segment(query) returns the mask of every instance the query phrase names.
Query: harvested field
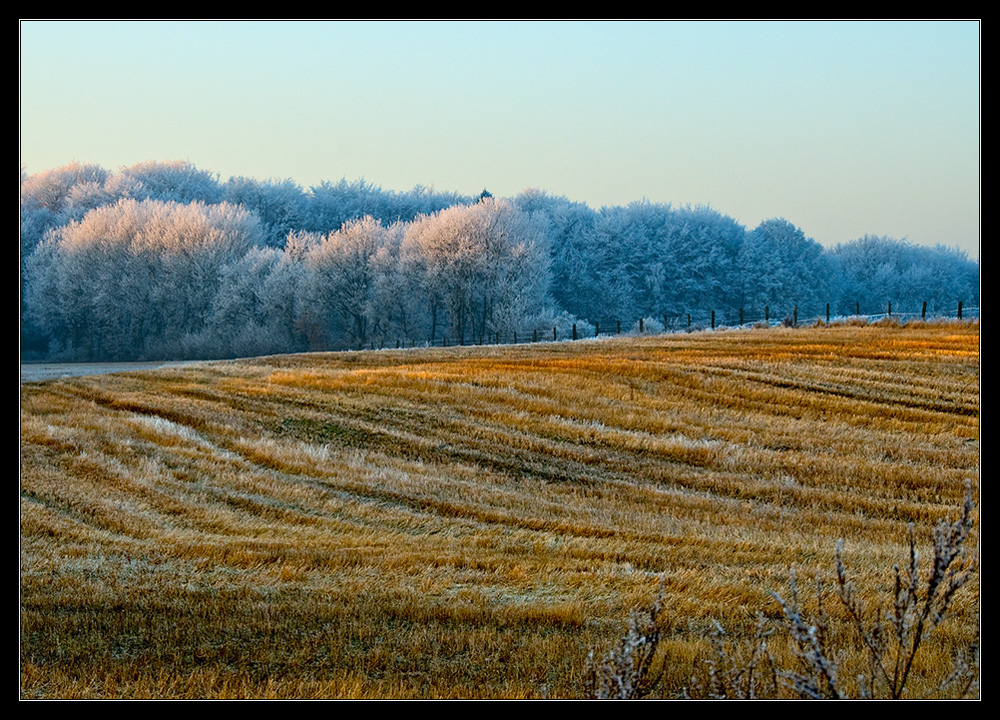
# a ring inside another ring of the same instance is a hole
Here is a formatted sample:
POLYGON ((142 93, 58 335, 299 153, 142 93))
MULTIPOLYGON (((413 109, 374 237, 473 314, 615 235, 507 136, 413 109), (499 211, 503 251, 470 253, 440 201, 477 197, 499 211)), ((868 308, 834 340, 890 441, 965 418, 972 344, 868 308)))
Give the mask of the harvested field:
MULTIPOLYGON (((514 346, 291 355, 21 384, 20 570, 21 692, 23 698, 247 697, 472 698, 579 697, 585 685, 588 652, 604 653, 622 634, 631 609, 648 604, 661 582, 670 619, 664 695, 681 691, 708 650, 705 634, 717 621, 735 639, 752 635, 758 610, 773 619, 782 614, 770 591, 786 592, 792 566, 801 582, 833 578, 835 541, 844 538, 845 560, 869 599, 892 589, 892 565, 906 559, 909 522, 927 549, 934 523, 958 513, 968 480, 978 503, 980 448, 979 324, 950 324, 725 331, 514 346)), ((937 671, 978 633, 979 578, 959 592, 914 681, 913 693, 933 695, 937 671)), ((864 658, 845 648, 843 676, 864 658)))

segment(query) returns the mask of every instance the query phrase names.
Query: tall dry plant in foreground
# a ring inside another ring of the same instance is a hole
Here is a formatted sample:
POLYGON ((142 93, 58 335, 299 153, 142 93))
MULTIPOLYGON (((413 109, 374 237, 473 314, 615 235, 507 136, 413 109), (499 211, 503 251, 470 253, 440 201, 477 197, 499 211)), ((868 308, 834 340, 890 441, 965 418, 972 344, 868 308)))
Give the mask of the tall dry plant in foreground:
POLYGON ((663 628, 659 621, 663 612, 664 593, 662 580, 660 589, 652 605, 645 611, 636 610, 631 613, 628 632, 621 639, 617 648, 613 649, 600 664, 595 663, 593 650, 589 653, 586 679, 588 697, 594 699, 638 699, 646 697, 655 691, 663 676, 663 664, 656 665, 660 641, 664 637, 663 628))
MULTIPOLYGON (((782 617, 771 627, 759 612, 756 634, 742 644, 727 642, 724 631, 718 623, 708 638, 714 656, 695 669, 691 686, 679 690, 659 686, 671 661, 662 646, 667 634, 664 630, 663 588, 647 611, 632 613, 628 632, 598 665, 590 653, 586 692, 590 699, 637 699, 655 694, 722 699, 754 699, 764 697, 783 697, 783 687, 794 697, 809 699, 902 699, 910 696, 908 684, 925 641, 943 623, 956 593, 978 572, 978 558, 969 552, 967 542, 974 523, 971 484, 968 488, 958 521, 940 521, 933 531, 933 557, 922 584, 915 526, 908 525, 909 554, 905 568, 893 565, 894 583, 891 603, 868 608, 848 575, 843 556, 843 539, 836 544, 836 597, 847 617, 850 633, 838 633, 824 607, 825 593, 819 580, 816 586, 817 611, 810 615, 800 603, 796 577, 792 570, 788 598, 772 592, 782 610, 782 617), (849 687, 840 676, 840 657, 859 642, 867 659, 868 673, 858 673, 856 685, 849 687), (790 642, 792 667, 783 666, 774 658, 768 645, 775 633, 790 642)), ((953 658, 950 670, 933 688, 934 697, 963 698, 979 696, 979 641, 978 636, 953 658)))

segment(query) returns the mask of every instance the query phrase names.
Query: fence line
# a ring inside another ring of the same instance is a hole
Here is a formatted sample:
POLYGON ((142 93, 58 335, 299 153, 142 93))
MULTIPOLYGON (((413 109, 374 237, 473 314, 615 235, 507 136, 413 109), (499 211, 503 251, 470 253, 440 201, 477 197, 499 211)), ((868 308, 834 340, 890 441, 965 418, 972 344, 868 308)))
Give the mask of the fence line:
MULTIPOLYGON (((419 347, 445 347, 523 344, 580 340, 589 338, 711 330, 723 327, 732 328, 766 326, 770 327, 811 325, 820 322, 841 322, 854 318, 863 318, 868 324, 885 319, 893 319, 903 322, 914 320, 979 319, 979 307, 965 307, 959 301, 954 314, 928 313, 925 301, 920 312, 894 312, 890 302, 884 312, 852 315, 832 314, 828 303, 824 313, 799 316, 798 307, 793 306, 791 313, 772 314, 769 307, 765 307, 763 315, 749 316, 741 309, 737 312, 729 310, 726 314, 726 320, 719 319, 715 310, 705 311, 701 315, 688 313, 640 318, 630 324, 617 319, 603 319, 592 322, 580 320, 570 326, 546 328, 535 328, 503 334, 493 332, 460 341, 456 338, 445 335, 423 341, 401 338, 394 341, 395 348, 419 347)), ((379 341, 373 340, 367 343, 368 349, 384 349, 393 347, 393 342, 383 339, 379 341)))

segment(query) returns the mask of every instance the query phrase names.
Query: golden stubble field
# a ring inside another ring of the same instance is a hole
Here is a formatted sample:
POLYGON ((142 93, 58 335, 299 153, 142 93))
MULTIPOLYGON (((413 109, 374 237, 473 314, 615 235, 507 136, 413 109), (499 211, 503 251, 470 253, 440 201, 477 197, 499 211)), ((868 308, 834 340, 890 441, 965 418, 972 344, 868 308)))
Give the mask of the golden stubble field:
MULTIPOLYGON (((247 697, 466 698, 579 697, 585 688, 588 652, 601 656, 622 636, 631 609, 648 605, 663 580, 665 696, 682 692, 708 658, 707 634, 719 623, 734 642, 753 636, 759 610, 768 619, 782 616, 771 591, 787 593, 791 567, 803 586, 833 577, 836 541, 844 539, 844 559, 867 601, 892 591, 892 564, 906 560, 908 522, 926 550, 934 523, 957 514, 969 480, 978 503, 980 448, 980 329, 977 323, 730 331, 531 345, 295 355, 22 384, 20 394, 20 679, 23 698, 247 697)), ((921 653, 914 689, 932 695, 936 675, 978 633, 979 577, 956 594, 947 620, 921 653)), ((864 659, 844 650, 842 676, 864 659)))

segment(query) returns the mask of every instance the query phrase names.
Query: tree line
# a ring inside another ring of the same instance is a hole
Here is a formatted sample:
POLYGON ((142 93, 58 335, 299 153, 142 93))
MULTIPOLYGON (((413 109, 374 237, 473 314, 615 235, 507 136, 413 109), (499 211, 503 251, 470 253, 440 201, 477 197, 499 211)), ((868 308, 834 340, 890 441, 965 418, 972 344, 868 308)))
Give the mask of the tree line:
POLYGON ((21 344, 23 357, 81 361, 224 357, 416 343, 481 342, 488 338, 588 326, 601 318, 662 318, 715 310, 721 323, 793 311, 817 317, 831 301, 837 313, 876 312, 889 301, 901 311, 927 302, 932 313, 952 311, 958 301, 979 306, 979 264, 955 248, 918 246, 904 240, 869 235, 827 250, 786 219, 771 219, 750 230, 713 209, 641 202, 599 209, 531 189, 509 199, 442 193, 419 186, 407 192, 386 191, 362 181, 326 183, 305 190, 292 181, 220 178, 185 162, 140 164, 114 172, 92 165, 73 164, 21 178, 21 344))

